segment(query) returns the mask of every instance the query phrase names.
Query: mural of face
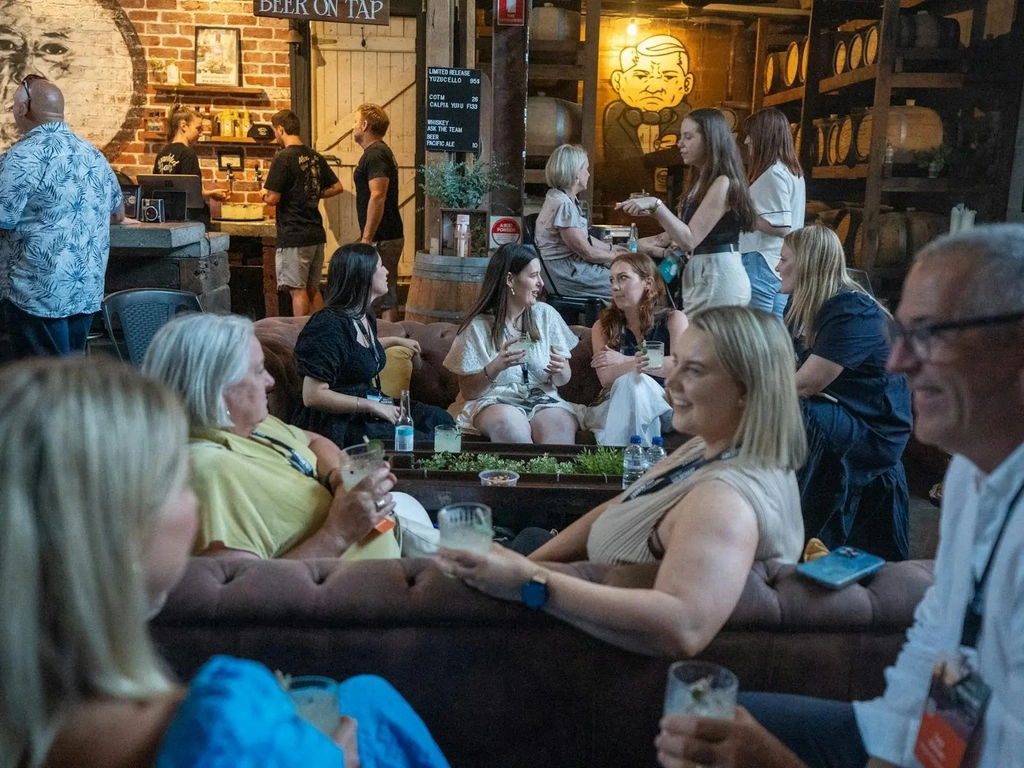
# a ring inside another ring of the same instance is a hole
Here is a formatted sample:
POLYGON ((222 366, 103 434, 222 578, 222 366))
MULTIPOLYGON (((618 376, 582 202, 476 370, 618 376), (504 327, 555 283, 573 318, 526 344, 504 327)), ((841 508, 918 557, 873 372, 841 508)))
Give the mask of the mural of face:
POLYGON ((620 99, 630 107, 646 111, 657 111, 678 106, 693 87, 694 77, 688 73, 688 55, 685 47, 673 37, 666 35, 657 35, 646 39, 633 48, 624 48, 620 55, 622 69, 612 73, 611 82, 620 99))
POLYGON ((12 114, 14 94, 27 74, 42 75, 62 89, 65 99, 65 115, 73 129, 112 156, 138 123, 145 86, 145 65, 134 29, 115 0, 78 0, 72 4, 61 0, 0 0, 0 151, 6 150, 19 136, 12 114))

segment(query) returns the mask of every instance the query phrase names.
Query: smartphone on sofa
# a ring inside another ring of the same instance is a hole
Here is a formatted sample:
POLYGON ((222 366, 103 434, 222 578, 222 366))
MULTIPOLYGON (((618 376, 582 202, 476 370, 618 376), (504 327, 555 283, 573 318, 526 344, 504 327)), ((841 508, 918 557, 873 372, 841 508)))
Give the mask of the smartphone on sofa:
POLYGON ((797 565, 797 569, 801 574, 830 589, 841 589, 877 571, 885 562, 883 558, 869 554, 853 547, 843 546, 828 554, 809 562, 797 565))

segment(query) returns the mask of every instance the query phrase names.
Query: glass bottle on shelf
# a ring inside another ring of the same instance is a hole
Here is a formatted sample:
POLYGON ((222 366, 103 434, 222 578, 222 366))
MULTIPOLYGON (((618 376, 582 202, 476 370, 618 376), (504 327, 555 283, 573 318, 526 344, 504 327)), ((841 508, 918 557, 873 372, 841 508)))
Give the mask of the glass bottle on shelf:
POLYGON ((883 178, 891 178, 893 174, 893 167, 895 152, 894 148, 891 143, 887 140, 883 159, 882 174, 883 178))

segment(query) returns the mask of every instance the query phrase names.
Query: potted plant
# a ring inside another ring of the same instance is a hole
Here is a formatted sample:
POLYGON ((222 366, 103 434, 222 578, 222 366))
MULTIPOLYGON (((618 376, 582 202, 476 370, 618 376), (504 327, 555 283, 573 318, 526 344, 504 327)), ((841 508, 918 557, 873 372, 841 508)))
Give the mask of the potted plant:
POLYGON ((503 175, 500 168, 489 162, 479 162, 469 165, 464 162, 455 162, 451 159, 419 167, 423 180, 421 187, 426 195, 436 200, 441 205, 441 223, 439 243, 442 254, 455 255, 455 241, 454 237, 456 218, 459 214, 468 214, 470 219, 470 250, 468 256, 486 256, 488 252, 488 211, 479 207, 483 196, 495 189, 512 188, 503 175))
POLYGON ((952 149, 944 144, 940 144, 932 148, 920 151, 916 153, 916 163, 918 167, 927 171, 928 178, 937 178, 945 167, 952 153, 952 149))

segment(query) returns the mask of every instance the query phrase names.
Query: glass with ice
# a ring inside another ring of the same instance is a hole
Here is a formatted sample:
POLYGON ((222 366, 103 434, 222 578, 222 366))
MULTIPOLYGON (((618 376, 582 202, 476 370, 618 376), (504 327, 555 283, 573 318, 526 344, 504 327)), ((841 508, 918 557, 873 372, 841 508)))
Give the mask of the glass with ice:
POLYGON ((709 662, 688 660, 674 663, 669 669, 664 708, 664 715, 685 714, 715 719, 734 720, 738 685, 738 680, 732 672, 721 666, 709 662))
POLYGON ((513 353, 523 351, 529 352, 530 348, 534 341, 527 335, 526 334, 508 346, 508 350, 513 353))
POLYGON ((329 737, 339 724, 339 693, 338 684, 330 678, 318 676, 300 676, 291 678, 287 681, 287 693, 294 704, 299 715, 305 720, 329 737))
POLYGON ((494 535, 491 508, 482 504, 466 502, 448 505, 439 511, 437 517, 441 546, 451 549, 459 549, 482 553, 488 552, 494 535))
POLYGON ((651 369, 659 369, 663 367, 664 363, 664 343, 656 341, 646 341, 642 347, 642 351, 645 353, 649 361, 647 366, 651 369))
POLYGON ((457 426, 440 425, 435 427, 434 432, 434 449, 435 453, 449 452, 450 453, 461 453, 461 432, 457 426))
POLYGON ((343 449, 340 455, 340 467, 343 485, 346 491, 350 490, 362 479, 376 470, 385 467, 383 446, 378 442, 372 440, 371 442, 350 446, 343 449))

